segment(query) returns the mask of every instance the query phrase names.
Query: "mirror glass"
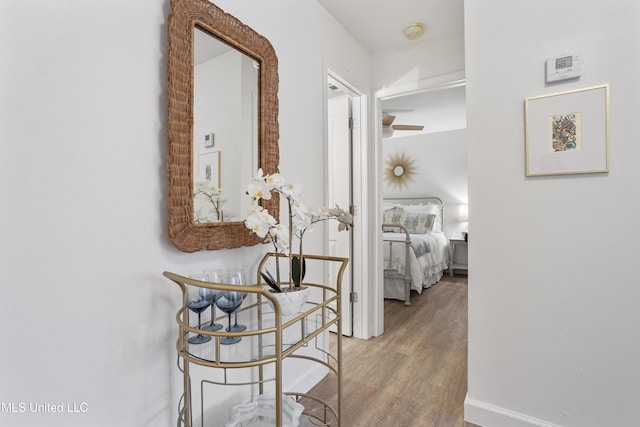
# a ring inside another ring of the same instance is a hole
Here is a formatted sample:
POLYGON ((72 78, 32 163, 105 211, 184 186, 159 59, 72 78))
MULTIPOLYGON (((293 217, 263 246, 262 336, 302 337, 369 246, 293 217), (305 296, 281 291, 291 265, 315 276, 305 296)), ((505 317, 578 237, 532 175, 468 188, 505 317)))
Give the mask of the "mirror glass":
POLYGON ((397 177, 399 177, 403 175, 404 171, 404 167, 401 165, 396 165, 393 170, 394 175, 397 177))
MULTIPOLYGON (((259 167, 268 175, 278 172, 279 155, 278 140, 278 61, 274 49, 267 39, 207 0, 171 0, 171 12, 168 19, 167 82, 167 115, 168 237, 175 247, 184 252, 189 252, 255 245, 264 241, 248 230, 242 221, 251 202, 244 192, 259 167)), ((279 199, 276 194, 272 199, 263 201, 262 205, 275 217, 279 217, 279 199)))
POLYGON ((258 90, 260 63, 244 53, 196 27, 194 37, 193 157, 194 193, 194 222, 200 223, 241 221, 250 204, 250 199, 242 196, 258 167, 258 90))

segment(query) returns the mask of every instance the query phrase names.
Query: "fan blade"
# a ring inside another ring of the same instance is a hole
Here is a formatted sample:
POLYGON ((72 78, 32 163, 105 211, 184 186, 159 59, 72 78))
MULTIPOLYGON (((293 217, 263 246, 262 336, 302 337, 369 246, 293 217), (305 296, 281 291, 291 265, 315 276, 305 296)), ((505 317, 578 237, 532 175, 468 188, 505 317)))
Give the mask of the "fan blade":
POLYGON ((394 125, 391 127, 395 130, 412 130, 419 131, 424 129, 424 126, 414 125, 394 125))
POLYGON ((391 126, 391 125, 395 119, 395 116, 391 115, 386 115, 383 119, 382 123, 384 127, 385 126, 391 126))

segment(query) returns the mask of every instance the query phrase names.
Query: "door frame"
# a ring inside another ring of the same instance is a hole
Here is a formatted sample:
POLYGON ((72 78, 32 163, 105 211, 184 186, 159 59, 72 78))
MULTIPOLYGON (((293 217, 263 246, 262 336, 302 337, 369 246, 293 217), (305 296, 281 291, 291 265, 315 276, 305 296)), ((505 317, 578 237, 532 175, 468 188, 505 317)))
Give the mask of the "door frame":
POLYGON ((371 172, 370 180, 376 183, 376 192, 369 206, 373 215, 370 215, 375 232, 371 233, 375 239, 375 244, 371 245, 371 259, 377 261, 370 263, 368 274, 371 280, 371 288, 369 305, 371 309, 371 315, 368 320, 368 329, 372 336, 378 336, 384 333, 384 280, 382 242, 382 171, 383 165, 382 136, 382 100, 411 94, 417 92, 442 89, 460 86, 466 84, 464 70, 404 84, 385 88, 376 91, 374 104, 375 130, 374 159, 376 165, 371 172))
MULTIPOLYGON (((364 261, 367 251, 369 240, 367 231, 367 210, 368 204, 366 184, 369 170, 367 164, 368 153, 367 148, 367 130, 368 98, 365 92, 328 65, 323 77, 324 85, 324 140, 328 147, 328 118, 327 114, 328 94, 327 79, 331 78, 347 89, 352 100, 352 113, 353 119, 351 165, 352 181, 352 202, 355 207, 354 223, 352 239, 351 279, 352 289, 358 296, 358 301, 352 304, 351 310, 352 316, 352 328, 353 336, 359 338, 370 338, 368 328, 369 320, 369 311, 366 306, 369 299, 367 294, 368 288, 362 284, 367 283, 369 268, 364 261)), ((328 201, 328 188, 326 184, 324 199, 328 201)), ((324 161, 328 162, 327 154, 324 161)), ((328 238, 323 240, 328 243, 328 238)), ((329 179, 325 176, 325 182, 329 179)))

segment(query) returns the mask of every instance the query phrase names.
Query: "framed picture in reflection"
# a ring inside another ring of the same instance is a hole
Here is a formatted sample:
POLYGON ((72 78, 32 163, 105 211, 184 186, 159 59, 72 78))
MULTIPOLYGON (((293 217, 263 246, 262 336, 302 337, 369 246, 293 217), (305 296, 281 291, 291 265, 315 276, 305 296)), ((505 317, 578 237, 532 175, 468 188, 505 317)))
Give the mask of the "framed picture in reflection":
POLYGON ((209 181, 214 187, 221 188, 220 175, 220 150, 211 152, 200 154, 198 158, 198 176, 202 179, 209 181))

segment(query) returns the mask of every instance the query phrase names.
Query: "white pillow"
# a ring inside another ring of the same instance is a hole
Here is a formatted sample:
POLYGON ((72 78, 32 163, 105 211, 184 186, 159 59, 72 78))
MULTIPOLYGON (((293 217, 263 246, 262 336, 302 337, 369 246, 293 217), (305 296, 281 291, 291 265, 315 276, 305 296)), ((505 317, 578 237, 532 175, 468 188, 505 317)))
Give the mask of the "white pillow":
POLYGON ((411 213, 418 213, 439 214, 439 206, 434 203, 430 203, 425 204, 413 205, 407 205, 403 206, 404 210, 411 213))

